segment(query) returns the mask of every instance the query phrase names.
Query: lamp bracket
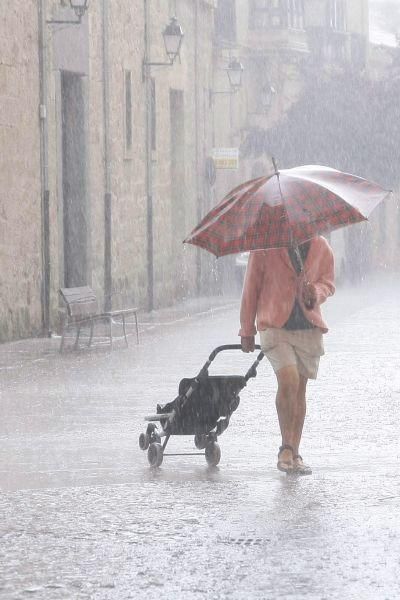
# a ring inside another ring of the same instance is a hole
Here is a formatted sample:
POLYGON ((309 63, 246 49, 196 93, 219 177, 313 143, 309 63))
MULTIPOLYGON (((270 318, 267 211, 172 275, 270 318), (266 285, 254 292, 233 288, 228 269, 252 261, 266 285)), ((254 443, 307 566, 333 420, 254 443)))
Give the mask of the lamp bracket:
POLYGON ((145 66, 172 66, 174 62, 172 59, 170 62, 150 62, 144 61, 143 64, 145 66))
POLYGON ((228 90, 224 91, 226 90, 219 91, 218 89, 217 91, 209 90, 209 106, 213 105, 212 104, 213 96, 216 95, 234 95, 239 92, 239 88, 233 88, 235 89, 228 90))
POLYGON ((80 25, 82 22, 82 17, 79 17, 78 20, 46 20, 46 23, 49 24, 73 24, 80 25))
POLYGON ((146 78, 146 67, 157 66, 173 66, 175 58, 175 56, 172 60, 171 58, 169 62, 153 62, 147 61, 144 59, 142 63, 142 82, 144 82, 146 78))
POLYGON ((210 94, 211 96, 217 94, 228 94, 230 95, 235 94, 240 90, 236 89, 231 89, 233 90, 220 91, 216 91, 210 90, 210 94))

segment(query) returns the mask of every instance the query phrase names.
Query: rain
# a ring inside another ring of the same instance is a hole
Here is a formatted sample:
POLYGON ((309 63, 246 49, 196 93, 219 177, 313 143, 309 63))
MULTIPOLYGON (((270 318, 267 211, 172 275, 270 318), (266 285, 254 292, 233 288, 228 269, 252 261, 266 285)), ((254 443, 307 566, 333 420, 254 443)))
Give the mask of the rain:
POLYGON ((0 600, 117 600, 166 598, 180 600, 397 600, 400 596, 399 578, 400 534, 399 415, 400 263, 400 2, 392 0, 15 0, 0 7, 0 600))

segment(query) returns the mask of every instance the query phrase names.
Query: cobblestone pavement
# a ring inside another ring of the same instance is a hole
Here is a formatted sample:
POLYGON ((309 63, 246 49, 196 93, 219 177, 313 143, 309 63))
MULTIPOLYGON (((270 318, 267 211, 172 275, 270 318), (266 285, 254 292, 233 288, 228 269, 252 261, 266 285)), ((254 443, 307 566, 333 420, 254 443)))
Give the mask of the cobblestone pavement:
MULTIPOLYGON (((183 320, 146 322, 140 345, 108 351, 107 347, 58 355, 58 340, 32 340, 0 346, 0 512, 0 599, 132 599, 296 599, 397 600, 400 596, 400 515, 399 436, 400 381, 399 358, 400 324, 400 285, 387 281, 378 289, 371 285, 351 290, 341 290, 326 305, 325 313, 331 326, 318 380, 309 386, 309 407, 302 452, 315 471, 311 477, 293 478, 280 474, 275 467, 279 437, 274 405, 275 380, 266 362, 241 395, 241 403, 221 441, 222 457, 219 468, 209 470, 203 457, 167 457, 159 470, 149 470, 145 453, 138 448, 137 437, 144 428, 143 415, 154 411, 155 405, 174 399, 180 378, 195 375, 215 345, 237 342, 238 303, 183 320)), ((212 372, 242 374, 253 357, 237 352, 219 354, 212 372)), ((175 450, 192 449, 191 438, 170 438, 175 450)))

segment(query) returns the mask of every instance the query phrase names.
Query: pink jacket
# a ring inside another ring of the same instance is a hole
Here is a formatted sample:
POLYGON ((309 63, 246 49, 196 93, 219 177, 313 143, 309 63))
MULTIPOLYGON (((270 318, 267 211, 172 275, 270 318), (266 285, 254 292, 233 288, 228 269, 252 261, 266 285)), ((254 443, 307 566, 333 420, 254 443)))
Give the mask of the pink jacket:
POLYGON ((280 328, 287 322, 297 297, 306 318, 325 333, 329 330, 321 315, 320 306, 325 300, 335 292, 334 281, 334 259, 332 250, 325 238, 318 236, 311 240, 309 251, 304 266, 304 271, 298 276, 293 266, 286 248, 253 251, 250 254, 246 272, 242 296, 240 315, 241 328, 239 332, 240 337, 252 336, 256 334, 255 319, 258 331, 271 327, 280 328), (309 281, 315 285, 317 293, 317 300, 313 309, 309 310, 304 305, 301 292, 304 281, 309 281))

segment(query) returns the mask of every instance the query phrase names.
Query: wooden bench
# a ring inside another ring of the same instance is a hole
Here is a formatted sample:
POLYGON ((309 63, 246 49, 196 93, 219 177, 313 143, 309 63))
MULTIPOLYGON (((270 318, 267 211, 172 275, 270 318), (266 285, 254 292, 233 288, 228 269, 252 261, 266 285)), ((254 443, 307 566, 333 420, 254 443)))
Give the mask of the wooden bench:
POLYGON ((64 350, 65 334, 70 328, 76 328, 76 336, 74 344, 74 349, 79 348, 79 339, 82 326, 88 325, 90 328, 88 347, 92 344, 94 325, 96 321, 102 321, 107 323, 109 328, 109 333, 110 347, 113 348, 113 322, 118 322, 122 325, 124 338, 128 347, 128 342, 126 330, 126 318, 133 315, 135 320, 136 332, 136 340, 139 344, 139 336, 137 312, 138 308, 131 308, 100 313, 97 298, 93 290, 88 286, 71 288, 60 288, 59 293, 65 304, 66 312, 62 328, 60 352, 64 350))

